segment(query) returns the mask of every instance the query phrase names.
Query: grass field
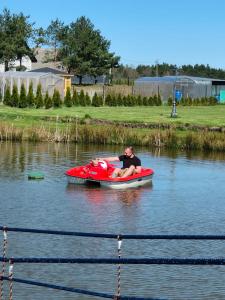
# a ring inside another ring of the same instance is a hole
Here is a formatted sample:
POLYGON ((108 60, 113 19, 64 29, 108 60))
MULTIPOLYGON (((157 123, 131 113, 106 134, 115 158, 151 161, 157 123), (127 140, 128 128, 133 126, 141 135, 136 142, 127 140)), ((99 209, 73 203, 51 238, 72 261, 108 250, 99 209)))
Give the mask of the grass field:
POLYGON ((160 124, 185 124, 207 126, 211 127, 216 126, 225 127, 225 105, 209 106, 185 107, 178 106, 177 108, 178 118, 170 118, 171 108, 167 106, 153 107, 76 107, 68 108, 64 107, 59 109, 23 109, 7 107, 3 105, 0 105, 0 121, 8 122, 12 123, 16 126, 29 126, 40 122, 40 120, 46 117, 57 118, 57 116, 62 117, 74 117, 83 118, 87 114, 92 117, 90 118, 116 121, 133 122, 142 122, 160 124))

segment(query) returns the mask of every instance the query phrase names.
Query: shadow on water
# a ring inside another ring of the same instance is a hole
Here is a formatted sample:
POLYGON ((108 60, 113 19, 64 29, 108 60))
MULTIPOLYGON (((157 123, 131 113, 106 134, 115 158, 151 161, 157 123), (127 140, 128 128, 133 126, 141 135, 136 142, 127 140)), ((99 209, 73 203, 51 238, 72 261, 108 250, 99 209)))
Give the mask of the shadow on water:
POLYGON ((150 192, 153 188, 153 186, 152 181, 144 186, 136 188, 122 189, 113 189, 101 187, 100 185, 93 184, 83 185, 67 184, 66 188, 66 192, 75 199, 77 197, 77 193, 83 193, 84 195, 86 200, 93 203, 98 204, 102 203, 106 201, 106 199, 110 199, 114 201, 122 202, 126 205, 131 205, 141 200, 142 196, 143 193, 150 192))

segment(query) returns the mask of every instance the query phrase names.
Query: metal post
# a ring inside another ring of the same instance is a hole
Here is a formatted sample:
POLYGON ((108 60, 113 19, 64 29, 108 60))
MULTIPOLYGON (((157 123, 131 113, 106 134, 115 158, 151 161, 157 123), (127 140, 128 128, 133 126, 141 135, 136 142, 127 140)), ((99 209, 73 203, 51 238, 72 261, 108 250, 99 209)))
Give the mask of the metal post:
POLYGON ((176 104, 175 90, 176 84, 174 84, 173 87, 173 100, 172 107, 171 118, 176 118, 177 117, 176 104))

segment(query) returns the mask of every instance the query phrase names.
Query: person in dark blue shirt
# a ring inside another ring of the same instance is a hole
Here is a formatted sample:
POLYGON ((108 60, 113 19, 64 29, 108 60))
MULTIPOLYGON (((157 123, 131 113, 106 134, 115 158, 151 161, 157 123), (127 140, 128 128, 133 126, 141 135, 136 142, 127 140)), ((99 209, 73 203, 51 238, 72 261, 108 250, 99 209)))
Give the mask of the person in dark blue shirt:
POLYGON ((115 170, 113 172, 111 177, 114 178, 119 177, 117 176, 124 178, 137 173, 141 173, 141 161, 134 153, 133 147, 129 146, 130 147, 126 147, 124 151, 124 154, 119 156, 114 157, 98 158, 98 160, 104 160, 110 162, 117 161, 121 161, 123 164, 122 168, 115 168, 115 170))

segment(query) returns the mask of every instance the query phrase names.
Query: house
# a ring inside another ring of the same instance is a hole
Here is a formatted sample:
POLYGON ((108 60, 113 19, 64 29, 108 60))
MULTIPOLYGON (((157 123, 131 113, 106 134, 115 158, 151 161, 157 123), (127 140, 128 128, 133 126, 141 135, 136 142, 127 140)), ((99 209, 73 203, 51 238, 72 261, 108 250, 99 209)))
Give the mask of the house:
POLYGON ((64 94, 66 94, 67 87, 71 89, 71 78, 74 76, 58 69, 47 67, 43 67, 38 69, 34 69, 33 68, 32 73, 50 73, 62 78, 63 78, 64 82, 64 94))

